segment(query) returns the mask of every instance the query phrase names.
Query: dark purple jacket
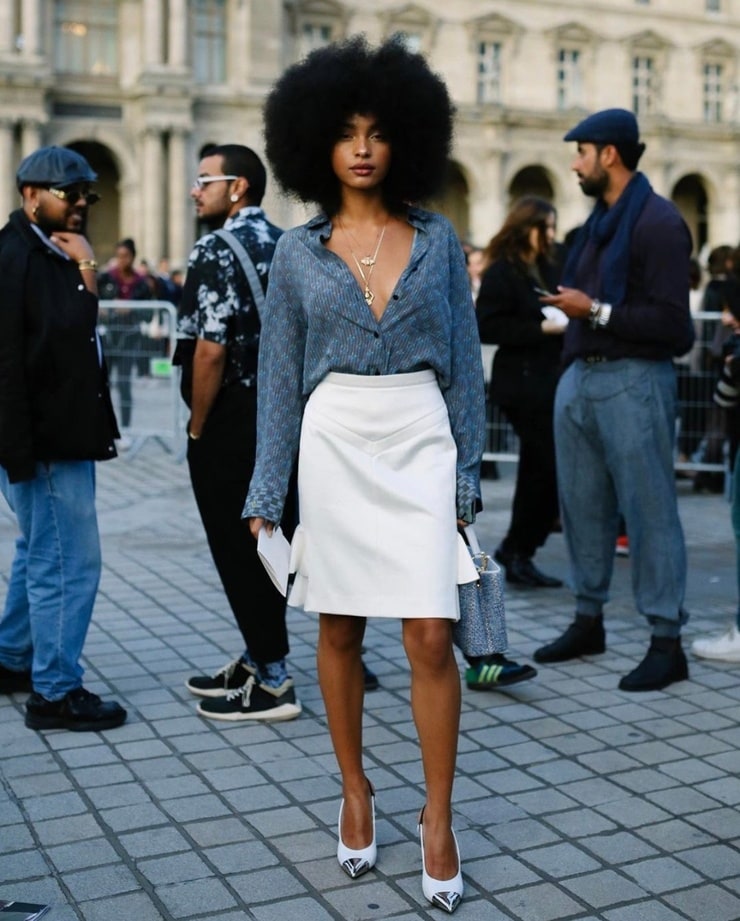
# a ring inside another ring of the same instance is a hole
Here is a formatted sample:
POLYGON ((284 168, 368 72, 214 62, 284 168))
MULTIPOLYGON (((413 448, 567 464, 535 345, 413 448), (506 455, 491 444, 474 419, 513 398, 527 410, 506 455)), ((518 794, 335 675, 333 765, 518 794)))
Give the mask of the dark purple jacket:
MULTIPOLYGON (((630 358, 665 360, 687 353, 694 341, 694 330, 689 308, 689 262, 692 246, 690 232, 675 206, 671 202, 652 192, 636 222, 630 243, 629 266, 626 299, 620 304, 615 304, 607 327, 592 330, 588 320, 571 320, 565 335, 563 361, 567 365, 577 358, 589 355, 602 355, 609 359, 630 358)), ((588 240, 576 266, 573 286, 596 299, 605 300, 600 283, 604 252, 588 240)))

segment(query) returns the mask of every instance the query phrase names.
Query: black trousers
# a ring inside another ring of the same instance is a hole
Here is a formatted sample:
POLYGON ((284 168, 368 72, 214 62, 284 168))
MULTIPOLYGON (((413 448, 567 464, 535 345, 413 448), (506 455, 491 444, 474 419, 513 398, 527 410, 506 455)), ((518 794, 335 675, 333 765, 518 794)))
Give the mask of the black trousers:
POLYGON ((559 513, 552 408, 547 406, 507 406, 501 407, 516 433, 520 442, 518 469, 509 530, 502 544, 503 552, 530 558, 546 540, 559 513))
MULTIPOLYGON (((284 658, 289 650, 285 613, 285 600, 273 585, 257 555, 256 543, 241 515, 255 462, 256 448, 256 390, 236 384, 222 389, 209 415, 199 440, 189 440, 187 457, 194 494, 213 559, 235 619, 251 657, 257 663, 273 662, 284 658)), ((295 516, 295 489, 292 485, 283 519, 292 527, 283 526, 287 537, 291 537, 295 516)))

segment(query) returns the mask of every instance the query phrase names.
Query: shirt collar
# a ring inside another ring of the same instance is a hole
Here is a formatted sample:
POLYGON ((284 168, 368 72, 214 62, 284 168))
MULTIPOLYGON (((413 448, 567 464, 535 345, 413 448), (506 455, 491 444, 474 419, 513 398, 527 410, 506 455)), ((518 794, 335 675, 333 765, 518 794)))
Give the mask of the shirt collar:
MULTIPOLYGON (((329 239, 331 220, 326 213, 320 212, 307 222, 306 227, 314 236, 318 235, 323 240, 329 239)), ((412 205, 407 206, 406 218, 411 226, 418 230, 426 230, 425 225, 430 216, 429 212, 412 205)))
POLYGON ((71 259, 66 253, 53 243, 50 239, 39 226, 39 225, 33 222, 29 221, 30 226, 34 232, 46 246, 58 255, 67 260, 71 259))
POLYGON ((223 229, 228 230, 242 222, 242 221, 248 217, 254 217, 263 215, 263 209, 258 206, 246 206, 227 219, 223 225, 223 229))

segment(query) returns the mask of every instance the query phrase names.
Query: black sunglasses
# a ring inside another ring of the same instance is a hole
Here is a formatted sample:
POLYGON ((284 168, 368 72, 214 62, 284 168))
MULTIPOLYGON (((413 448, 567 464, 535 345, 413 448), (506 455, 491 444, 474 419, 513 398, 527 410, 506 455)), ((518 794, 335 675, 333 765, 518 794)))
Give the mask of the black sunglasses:
POLYGON ((80 198, 84 198, 87 205, 93 205, 98 202, 101 198, 99 194, 82 186, 67 186, 69 187, 59 188, 46 187, 47 190, 58 199, 73 204, 77 202, 80 198))

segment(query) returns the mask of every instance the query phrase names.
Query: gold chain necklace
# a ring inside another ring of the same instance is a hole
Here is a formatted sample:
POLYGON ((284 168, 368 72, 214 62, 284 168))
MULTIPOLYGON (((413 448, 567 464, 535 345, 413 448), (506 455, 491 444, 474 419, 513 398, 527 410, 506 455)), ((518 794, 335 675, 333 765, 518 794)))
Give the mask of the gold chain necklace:
POLYGON ((374 253, 363 257, 359 260, 352 246, 351 242, 353 239, 357 246, 357 240, 344 225, 341 219, 337 218, 339 226, 347 238, 350 252, 359 272, 364 284, 364 290, 363 295, 368 306, 371 307, 375 297, 374 292, 370 289, 369 284, 385 234, 387 228, 388 218, 380 231, 374 253), (369 269, 366 275, 363 266, 369 269))

